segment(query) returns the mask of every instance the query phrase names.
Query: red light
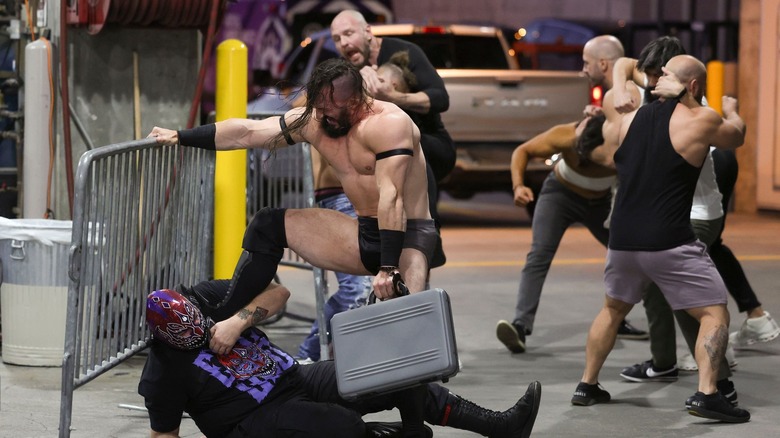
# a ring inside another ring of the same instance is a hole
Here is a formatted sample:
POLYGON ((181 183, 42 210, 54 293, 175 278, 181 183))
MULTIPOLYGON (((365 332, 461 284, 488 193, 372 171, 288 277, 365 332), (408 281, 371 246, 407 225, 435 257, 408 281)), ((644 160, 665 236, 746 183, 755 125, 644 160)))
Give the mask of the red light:
POLYGON ((444 34, 445 32, 445 28, 441 26, 423 26, 421 29, 422 33, 429 34, 444 34))
POLYGON ((591 93, 591 102, 592 104, 600 106, 602 101, 603 94, 601 86, 596 86, 592 88, 591 93))

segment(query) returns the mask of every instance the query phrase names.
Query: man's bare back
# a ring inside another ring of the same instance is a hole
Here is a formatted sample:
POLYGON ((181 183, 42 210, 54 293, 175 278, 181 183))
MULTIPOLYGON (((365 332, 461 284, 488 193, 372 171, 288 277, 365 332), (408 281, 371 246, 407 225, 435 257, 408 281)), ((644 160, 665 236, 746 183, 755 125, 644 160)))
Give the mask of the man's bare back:
MULTIPOLYGON (((672 58, 662 69, 663 73, 653 93, 664 98, 676 97, 679 101, 669 122, 669 134, 674 150, 693 166, 701 167, 711 145, 718 148, 731 149, 738 147, 744 142, 745 125, 737 112, 737 100, 728 96, 723 96, 723 118, 712 108, 702 106, 702 98, 705 92, 706 76, 706 68, 700 61, 688 55, 680 55, 672 58)), ((636 113, 634 110, 622 117, 620 121, 619 143, 623 141, 636 113)))

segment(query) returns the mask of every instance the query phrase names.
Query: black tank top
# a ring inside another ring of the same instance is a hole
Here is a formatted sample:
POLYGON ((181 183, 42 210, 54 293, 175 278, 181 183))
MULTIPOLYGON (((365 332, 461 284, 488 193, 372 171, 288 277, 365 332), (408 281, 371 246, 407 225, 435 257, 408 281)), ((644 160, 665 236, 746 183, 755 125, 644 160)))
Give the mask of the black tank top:
POLYGON ((614 159, 618 173, 619 185, 610 226, 609 248, 614 250, 657 251, 670 249, 696 240, 690 221, 693 194, 701 168, 693 166, 674 150, 669 134, 669 122, 678 100, 657 101, 639 108, 623 142, 615 154, 614 159))

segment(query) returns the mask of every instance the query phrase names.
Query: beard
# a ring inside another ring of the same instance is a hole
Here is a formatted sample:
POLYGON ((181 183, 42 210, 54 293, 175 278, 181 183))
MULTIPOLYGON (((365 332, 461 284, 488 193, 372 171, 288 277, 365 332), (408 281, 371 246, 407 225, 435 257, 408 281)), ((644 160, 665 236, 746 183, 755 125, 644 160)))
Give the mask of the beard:
POLYGON ((339 138, 347 135, 350 130, 352 125, 346 114, 341 114, 339 118, 335 120, 333 124, 328 122, 326 118, 322 118, 320 121, 320 126, 326 135, 331 138, 339 138))
POLYGON ((360 52, 363 57, 363 61, 362 65, 358 65, 354 66, 359 69, 363 67, 367 66, 371 64, 370 59, 370 42, 367 40, 363 46, 360 50, 360 52))
POLYGON ((359 69, 364 67, 370 65, 370 42, 366 41, 364 45, 351 52, 343 54, 343 57, 349 61, 352 65, 359 69), (359 53, 362 59, 360 61, 352 59, 354 55, 359 53))

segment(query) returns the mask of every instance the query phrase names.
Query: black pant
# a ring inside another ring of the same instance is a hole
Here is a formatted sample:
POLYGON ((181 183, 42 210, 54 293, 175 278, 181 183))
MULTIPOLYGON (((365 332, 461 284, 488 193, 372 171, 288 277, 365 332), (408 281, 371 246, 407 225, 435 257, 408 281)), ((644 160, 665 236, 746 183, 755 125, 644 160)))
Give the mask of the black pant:
MULTIPOLYGON (((455 165, 456 159, 456 153, 454 145, 448 134, 444 132, 433 134, 421 133, 421 146, 426 159, 427 169, 429 208, 432 217, 435 221, 437 232, 440 230, 440 217, 438 213, 438 201, 439 195, 438 182, 442 180, 451 173, 455 165)), ((441 266, 445 263, 446 259, 444 255, 442 246, 439 240, 433 257, 429 262, 429 267, 433 268, 441 266)))
POLYGON ((440 226, 437 206, 438 200, 438 182, 442 180, 451 173, 455 165, 456 159, 456 154, 454 145, 449 135, 445 133, 435 135, 422 133, 420 141, 422 149, 426 159, 427 167, 429 206, 431 214, 437 225, 437 230, 440 226))
MULTIPOLYGON (((737 304, 740 312, 745 312, 757 308, 761 305, 744 272, 739 262, 731 250, 723 243, 721 235, 723 228, 710 248, 709 253, 729 292, 737 304)), ((722 201, 724 213, 723 225, 725 228, 725 220, 730 200, 738 174, 738 165, 734 151, 728 150, 714 149, 712 154, 716 178, 719 190, 723 197, 722 201)))
POLYGON ((421 133, 421 137, 420 142, 428 164, 433 172, 434 182, 442 181, 453 169, 456 161, 456 152, 453 141, 444 130, 435 134, 427 133, 421 133))
POLYGON ((433 424, 440 422, 450 391, 439 385, 431 384, 354 401, 346 401, 338 393, 334 363, 330 361, 321 361, 310 365, 300 366, 287 373, 269 396, 271 400, 261 405, 253 415, 240 423, 229 437, 247 437, 290 438, 294 437, 351 438, 363 438, 365 434, 365 425, 361 417, 365 414, 398 408, 405 422, 422 424, 423 419, 433 424))

